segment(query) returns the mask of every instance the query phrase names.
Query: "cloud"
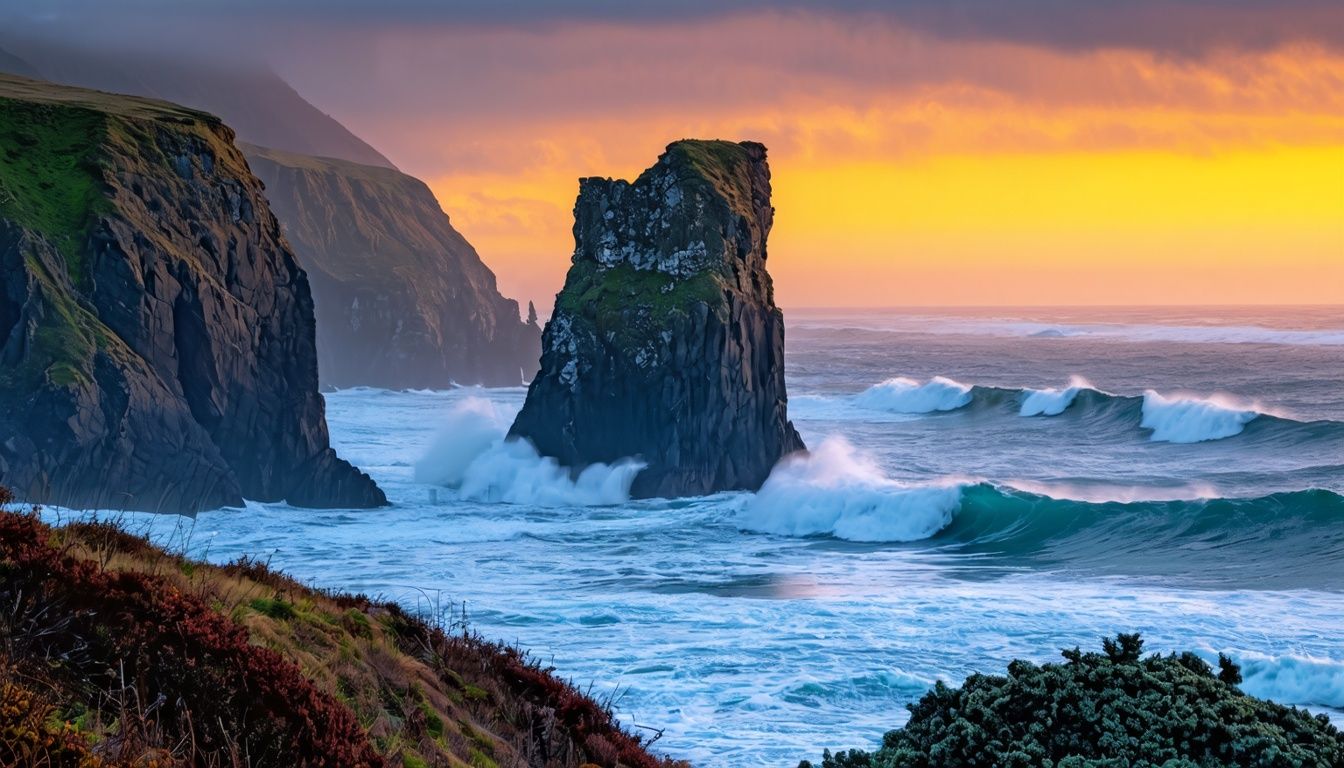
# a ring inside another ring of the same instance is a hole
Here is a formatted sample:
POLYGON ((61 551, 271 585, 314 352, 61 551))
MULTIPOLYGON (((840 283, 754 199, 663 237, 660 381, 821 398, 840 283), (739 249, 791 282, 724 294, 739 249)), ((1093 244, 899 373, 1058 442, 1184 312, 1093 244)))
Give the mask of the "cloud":
POLYGON ((578 22, 647 25, 691 23, 766 12, 799 13, 894 23, 941 39, 1008 42, 1068 50, 1123 47, 1181 56, 1200 55, 1218 48, 1264 50, 1295 42, 1309 42, 1333 48, 1344 48, 1344 8, 1335 0, 1013 0, 736 0, 680 0, 676 2, 637 2, 630 0, 494 0, 233 0, 229 2, 184 3, 179 0, 123 0, 110 9, 105 0, 50 0, 40 3, 6 0, 0 18, 67 34, 97 36, 145 32, 163 37, 194 36, 201 42, 230 31, 252 36, 272 25, 289 29, 348 26, 370 31, 381 26, 501 27, 533 30, 578 22))

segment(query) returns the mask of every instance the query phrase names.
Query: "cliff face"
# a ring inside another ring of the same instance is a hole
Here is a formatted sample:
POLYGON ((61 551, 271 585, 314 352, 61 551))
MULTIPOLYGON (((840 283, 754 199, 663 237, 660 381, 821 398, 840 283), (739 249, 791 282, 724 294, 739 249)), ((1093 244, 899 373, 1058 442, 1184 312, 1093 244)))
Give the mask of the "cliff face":
POLYGON ((320 368, 323 384, 338 386, 364 385, 397 388, 445 387, 452 384, 518 385, 535 373, 540 352, 540 330, 534 322, 521 322, 518 303, 499 294, 494 274, 453 226, 424 182, 390 169, 244 146, 252 168, 263 181, 272 206, 308 274, 316 303, 320 368))
POLYGON ((582 179, 575 209, 575 249, 570 270, 543 336, 542 368, 510 433, 531 440, 540 452, 574 468, 636 455, 648 464, 631 489, 636 496, 681 496, 760 487, 779 457, 805 447, 788 418, 784 373, 784 325, 766 268, 766 242, 773 218, 769 171, 762 144, 683 140, 675 143, 633 183, 599 178, 582 179))
POLYGON ((376 507, 386 499, 371 480, 331 451, 317 378, 312 302, 307 281, 228 129, 212 116, 167 104, 0 76, 0 480, 29 501, 75 506, 187 512, 254 499, 308 506, 376 507))

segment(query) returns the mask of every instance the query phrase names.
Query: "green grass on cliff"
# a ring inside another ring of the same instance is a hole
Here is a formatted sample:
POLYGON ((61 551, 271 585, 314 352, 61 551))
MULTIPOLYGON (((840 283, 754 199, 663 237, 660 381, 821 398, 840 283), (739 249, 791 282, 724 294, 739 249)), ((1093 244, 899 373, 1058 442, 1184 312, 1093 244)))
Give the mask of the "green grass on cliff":
POLYGON ((92 214, 107 204, 100 187, 96 156, 107 133, 107 115, 89 109, 61 107, 0 97, 0 215, 25 228, 42 234, 59 250, 66 262, 72 281, 77 285, 84 285, 83 243, 92 214))
POLYGON ((731 208, 740 215, 750 217, 752 213, 752 182, 749 174, 751 159, 747 149, 739 143, 721 140, 680 140, 668 146, 667 152, 674 164, 681 164, 706 180, 712 188, 726 197, 731 208))
MULTIPOLYGON (((0 371, 0 384, 30 393, 45 382, 59 387, 91 381, 95 350, 101 349, 115 357, 131 354, 79 296, 91 287, 86 259, 90 232, 99 216, 127 215, 127 211, 118 209, 107 181, 113 172, 173 177, 168 159, 155 141, 157 127, 192 133, 216 147, 216 163, 242 162, 241 155, 217 144, 233 134, 217 135, 218 118, 165 102, 80 89, 0 73, 0 217, 35 236, 33 245, 24 255, 26 266, 45 305, 24 365, 0 371)), ((130 222, 149 239, 158 236, 153 222, 130 222)))
POLYGON ((747 150, 739 143, 722 140, 682 140, 669 145, 668 150, 676 156, 684 158, 690 166, 707 176, 721 176, 727 171, 750 162, 747 150))

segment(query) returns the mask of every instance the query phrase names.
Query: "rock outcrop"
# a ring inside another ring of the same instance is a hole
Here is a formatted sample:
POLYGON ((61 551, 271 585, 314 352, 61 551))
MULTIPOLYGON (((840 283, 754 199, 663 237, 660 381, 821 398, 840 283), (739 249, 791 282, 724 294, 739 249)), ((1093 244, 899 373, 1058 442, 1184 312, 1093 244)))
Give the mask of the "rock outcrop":
POLYGON ((765 147, 755 142, 687 141, 672 143, 656 164, 633 182, 596 178, 582 179, 575 209, 575 250, 568 275, 543 336, 542 367, 510 432, 531 441, 539 452, 573 468, 635 456, 647 464, 631 488, 634 496, 689 496, 733 489, 758 489, 780 457, 805 447, 787 416, 784 370, 784 324, 766 268, 766 241, 774 217, 765 147))
POLYGON ((454 227, 425 183, 393 169, 293 154, 244 144, 251 168, 264 183, 272 206, 310 279, 316 307, 320 375, 324 385, 402 388, 443 388, 453 384, 520 385, 536 373, 540 351, 540 330, 535 321, 520 321, 519 304, 499 294, 495 275, 454 227))
POLYGON ((215 117, 169 104, 0 76, 0 481, 26 500, 70 506, 181 512, 241 503, 244 498, 318 507, 371 507, 387 502, 372 480, 335 455, 330 445, 319 391, 310 287, 229 130, 215 117))

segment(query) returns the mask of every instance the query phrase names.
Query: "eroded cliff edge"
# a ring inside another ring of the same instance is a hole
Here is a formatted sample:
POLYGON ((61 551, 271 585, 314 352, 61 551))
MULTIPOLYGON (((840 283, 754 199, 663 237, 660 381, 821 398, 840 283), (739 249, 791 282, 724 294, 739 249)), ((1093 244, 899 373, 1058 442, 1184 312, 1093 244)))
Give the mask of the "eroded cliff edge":
POLYGON ((521 321, 518 303, 499 294, 494 274, 455 228, 425 183, 396 170, 328 158, 320 158, 243 145, 252 169, 265 183, 267 196, 309 277, 316 304, 320 377, 324 385, 399 388, 446 388, 453 384, 520 385, 535 374, 540 352, 540 330, 534 322, 521 321))
POLYGON ((168 104, 0 76, 0 468, 0 479, 27 500, 69 506, 182 512, 241 503, 244 498, 319 507, 370 507, 387 503, 377 485, 331 450, 317 378, 313 309, 308 283, 228 128, 213 116, 168 104))
POLYGON ((543 335, 542 367, 509 434, 531 440, 539 452, 573 468, 635 456, 648 464, 631 487, 634 496, 689 496, 736 489, 758 489, 780 457, 805 447, 788 418, 784 373, 784 325, 766 266, 766 245, 774 214, 765 146, 755 142, 677 141, 634 182, 597 178, 582 179, 575 209, 575 251, 567 278, 543 335))

